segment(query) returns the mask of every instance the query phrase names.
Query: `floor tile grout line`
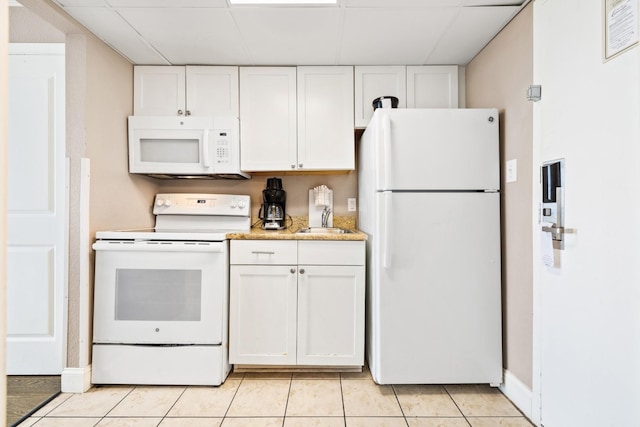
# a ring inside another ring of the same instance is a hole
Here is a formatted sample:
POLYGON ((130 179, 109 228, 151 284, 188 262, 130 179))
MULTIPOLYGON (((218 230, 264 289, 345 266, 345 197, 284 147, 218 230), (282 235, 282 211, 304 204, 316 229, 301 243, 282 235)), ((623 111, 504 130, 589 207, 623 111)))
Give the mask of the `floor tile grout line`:
POLYGON ((284 427, 285 423, 287 410, 290 396, 292 385, 293 378, 293 374, 292 374, 289 380, 289 388, 287 393, 287 397, 286 401, 285 406, 282 423, 282 427, 284 427))
POLYGON ((100 418, 100 419, 96 425, 104 419, 121 403, 139 386, 133 386, 114 406, 103 415, 100 418))
POLYGON ((460 407, 457 402, 451 394, 445 384, 440 386, 442 387, 453 402, 456 407, 460 412, 469 426, 471 427, 471 423, 470 422, 467 418, 466 414, 464 414, 464 413, 460 407))
POLYGON ((225 419, 226 419, 230 409, 236 396, 246 377, 246 374, 243 373, 241 379, 240 377, 240 382, 233 395, 222 418, 221 425, 223 424, 225 419))
POLYGON ((181 393, 180 394, 177 398, 161 418, 160 422, 158 423, 158 427, 159 426, 171 411, 175 406, 180 399, 186 392, 189 387, 190 386, 185 386, 181 393))
POLYGON ((346 427, 346 410, 344 400, 343 380, 343 377, 341 372, 339 376, 340 384, 340 390, 342 406, 343 414, 343 423, 345 427, 346 427))
POLYGON ((401 412, 403 418, 407 427, 409 427, 409 425, 408 421, 401 404, 396 391, 395 385, 391 385, 391 388, 393 392, 401 412))

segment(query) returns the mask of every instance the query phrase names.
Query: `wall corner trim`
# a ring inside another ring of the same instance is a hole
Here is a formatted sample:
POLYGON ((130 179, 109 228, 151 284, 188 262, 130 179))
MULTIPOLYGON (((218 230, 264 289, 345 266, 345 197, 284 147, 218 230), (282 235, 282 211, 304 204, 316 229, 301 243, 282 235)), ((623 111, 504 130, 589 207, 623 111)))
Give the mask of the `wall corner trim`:
POLYGON ((68 367, 63 370, 61 377, 61 392, 66 393, 83 393, 87 391, 91 388, 91 365, 81 368, 70 368, 68 367))
POLYGON ((499 387, 503 394, 514 403, 519 410, 530 420, 532 419, 532 391, 512 373, 505 369, 504 372, 504 381, 499 387))

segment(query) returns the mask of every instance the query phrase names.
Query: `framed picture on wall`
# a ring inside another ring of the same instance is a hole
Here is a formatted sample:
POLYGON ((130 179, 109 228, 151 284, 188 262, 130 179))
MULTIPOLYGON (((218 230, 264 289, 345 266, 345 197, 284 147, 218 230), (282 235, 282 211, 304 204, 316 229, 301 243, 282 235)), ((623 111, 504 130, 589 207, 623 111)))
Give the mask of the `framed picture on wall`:
POLYGON ((604 6, 604 59, 607 60, 637 45, 640 39, 639 27, 638 4, 639 0, 603 0, 604 6))

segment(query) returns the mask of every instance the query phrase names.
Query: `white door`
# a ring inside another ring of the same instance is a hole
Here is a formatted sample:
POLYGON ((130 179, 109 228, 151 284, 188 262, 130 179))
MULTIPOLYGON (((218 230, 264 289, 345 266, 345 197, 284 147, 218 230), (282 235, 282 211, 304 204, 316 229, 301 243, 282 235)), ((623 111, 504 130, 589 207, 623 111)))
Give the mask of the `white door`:
POLYGON ((7 374, 61 374, 63 367, 64 324, 66 264, 67 257, 65 241, 66 229, 65 156, 64 45, 48 45, 39 50, 37 46, 11 45, 9 60, 9 109, 8 222, 7 341, 7 374))
POLYGON ((501 325, 500 212, 499 207, 499 193, 426 193, 378 193, 377 210, 384 212, 370 242, 374 257, 370 270, 369 294, 373 333, 369 346, 373 346, 373 359, 369 363, 375 381, 383 384, 500 383, 502 376, 501 325))
POLYGON ((234 66, 186 66, 186 96, 187 108, 192 115, 201 116, 227 115, 238 118, 239 114, 239 86, 238 67, 234 66))
POLYGON ((296 67, 241 67, 239 73, 240 77, 240 114, 241 170, 246 171, 276 171, 295 170, 297 166, 297 132, 296 122, 297 118, 296 97, 296 67))
POLYGON ((364 361, 364 348, 363 344, 364 330, 364 266, 346 266, 308 265, 299 267, 298 284, 298 300, 297 365, 362 365, 364 361))
POLYGON ((298 154, 298 169, 309 170, 351 170, 355 168, 354 115, 353 66, 328 66, 322 67, 302 66, 297 68, 298 154))
POLYGON ((297 266, 271 265, 232 265, 230 269, 230 282, 229 361, 233 364, 259 364, 296 365, 297 266))
POLYGON ((134 115, 157 116, 182 116, 187 115, 185 79, 186 72, 184 66, 136 66, 134 69, 134 115))
MULTIPOLYGON (((534 83, 543 85, 542 99, 534 104, 534 153, 539 154, 534 170, 544 161, 564 158, 565 226, 576 230, 576 234, 566 234, 565 250, 555 252, 556 267, 543 267, 538 250, 535 260, 536 320, 539 348, 533 355, 540 358, 539 372, 534 372, 534 382, 539 378, 540 408, 534 400, 534 411, 541 410, 541 423, 546 427, 637 426, 640 419, 640 251, 640 143, 640 51, 637 47, 607 62, 602 61, 604 23, 603 2, 586 2, 581 0, 534 1, 534 83), (591 88, 585 98, 585 87, 591 88)), ((630 6, 635 2, 604 2, 609 6, 630 6)), ((540 229, 536 225, 534 242, 540 242, 540 229)), ((541 192, 538 184, 535 192, 538 203, 541 192)))
POLYGON ((407 66, 407 108, 458 108, 458 66, 407 66))

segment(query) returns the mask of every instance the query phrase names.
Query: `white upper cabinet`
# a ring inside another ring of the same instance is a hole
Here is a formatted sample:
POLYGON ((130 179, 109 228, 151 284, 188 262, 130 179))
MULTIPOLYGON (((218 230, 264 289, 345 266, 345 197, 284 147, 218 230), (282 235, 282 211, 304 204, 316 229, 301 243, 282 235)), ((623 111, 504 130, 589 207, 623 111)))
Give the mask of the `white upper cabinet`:
POLYGON ((355 126, 359 128, 366 128, 373 114, 372 101, 381 96, 395 96, 399 99, 398 108, 458 108, 458 66, 355 66, 355 126))
POLYGON ((295 170, 297 162, 296 131, 296 67, 240 67, 240 127, 241 149, 241 170, 246 171, 276 171, 295 170))
POLYGON ((342 67, 240 67, 241 167, 242 171, 291 171, 350 170, 355 168, 355 157, 353 109, 353 67, 348 66, 342 67))
POLYGON ((355 127, 363 128, 367 126, 373 114, 373 109, 372 102, 377 98, 383 96, 394 96, 399 99, 398 108, 406 108, 406 67, 402 65, 398 66, 355 66, 355 127))
POLYGON ((458 66, 407 66, 407 108, 458 108, 458 66))
POLYGON ((134 69, 134 115, 156 116, 177 115, 184 115, 186 107, 186 99, 185 82, 186 74, 185 67, 161 66, 136 66, 134 69))
POLYGON ((208 116, 220 114, 237 117, 239 113, 238 102, 238 67, 198 66, 135 66, 134 71, 134 115, 157 116, 185 116, 189 115, 200 116, 208 116))
POLYGON ((302 66, 297 68, 298 153, 297 162, 297 170, 351 170, 355 168, 354 122, 354 99, 353 66, 302 66))
POLYGON ((230 115, 234 117, 239 117, 239 90, 238 67, 234 66, 186 66, 186 91, 187 109, 193 115, 203 116, 220 115, 230 115))

